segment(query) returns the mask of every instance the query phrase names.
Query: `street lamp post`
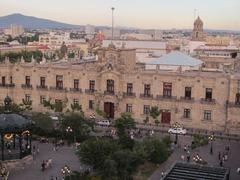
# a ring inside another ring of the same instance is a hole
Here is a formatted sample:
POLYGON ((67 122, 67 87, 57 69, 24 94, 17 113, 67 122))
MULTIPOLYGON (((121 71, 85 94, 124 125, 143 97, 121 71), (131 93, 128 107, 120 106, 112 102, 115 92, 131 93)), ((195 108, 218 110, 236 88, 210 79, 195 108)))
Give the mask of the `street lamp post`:
POLYGON ((208 138, 211 143, 210 144, 210 154, 213 154, 213 147, 214 135, 210 135, 208 138))
POLYGON ((198 164, 203 164, 204 162, 203 158, 197 154, 198 155, 193 156, 193 161, 198 164))
POLYGON ((69 166, 65 165, 65 166, 61 168, 61 172, 65 179, 66 176, 71 174, 71 170, 69 166))
MULTIPOLYGON (((175 129, 180 128, 180 124, 177 122, 176 121, 173 125, 174 130, 175 129)), ((176 130, 175 137, 175 142, 173 143, 177 144, 178 142, 178 132, 176 130)))
POLYGON ((72 128, 69 126, 66 128, 66 132, 69 133, 73 133, 73 142, 76 142, 76 138, 72 128))

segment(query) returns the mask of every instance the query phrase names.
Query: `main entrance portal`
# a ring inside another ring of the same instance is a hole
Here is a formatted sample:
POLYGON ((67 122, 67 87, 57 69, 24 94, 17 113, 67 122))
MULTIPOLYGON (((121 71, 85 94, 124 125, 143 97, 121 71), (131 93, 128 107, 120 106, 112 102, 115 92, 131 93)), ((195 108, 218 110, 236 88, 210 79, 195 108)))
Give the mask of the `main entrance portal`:
POLYGON ((106 115, 107 118, 109 118, 113 119, 114 117, 114 103, 110 102, 105 102, 104 105, 104 111, 106 115))
POLYGON ((169 124, 170 124, 171 118, 171 112, 162 112, 162 123, 169 124))

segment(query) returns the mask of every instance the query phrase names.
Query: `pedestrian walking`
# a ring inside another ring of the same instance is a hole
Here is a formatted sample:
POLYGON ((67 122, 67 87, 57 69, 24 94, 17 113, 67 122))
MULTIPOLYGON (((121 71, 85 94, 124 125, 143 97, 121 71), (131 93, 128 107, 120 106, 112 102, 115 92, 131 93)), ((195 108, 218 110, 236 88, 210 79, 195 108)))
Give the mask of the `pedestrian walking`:
POLYGON ((39 146, 37 144, 37 154, 41 153, 40 152, 39 146))
POLYGON ((184 146, 184 151, 187 152, 187 145, 184 146))
POLYGON ((161 172, 161 176, 163 179, 164 175, 164 172, 161 172))
POLYGON ((188 155, 187 158, 187 162, 190 162, 190 155, 188 155))
POLYGON ((46 166, 44 159, 41 165, 41 170, 44 171, 45 170, 45 166, 46 166))
POLYGON ((223 163, 225 160, 225 154, 223 152, 222 159, 223 163))
POLYGON ((185 160, 185 156, 183 155, 181 155, 181 160, 184 161, 185 160))
POLYGON ((54 180, 54 178, 55 177, 51 176, 50 180, 54 180))
POLYGON ((37 159, 36 158, 36 152, 37 151, 33 150, 33 160, 37 159))
POLYGON ((222 166, 223 168, 223 161, 221 159, 219 164, 221 168, 222 166))
POLYGON ((219 152, 218 155, 218 159, 221 160, 221 152, 219 152))
POLYGON ((238 168, 237 169, 237 173, 240 174, 240 167, 238 168))
POLYGON ((228 155, 226 153, 224 156, 224 160, 227 161, 228 159, 228 155))

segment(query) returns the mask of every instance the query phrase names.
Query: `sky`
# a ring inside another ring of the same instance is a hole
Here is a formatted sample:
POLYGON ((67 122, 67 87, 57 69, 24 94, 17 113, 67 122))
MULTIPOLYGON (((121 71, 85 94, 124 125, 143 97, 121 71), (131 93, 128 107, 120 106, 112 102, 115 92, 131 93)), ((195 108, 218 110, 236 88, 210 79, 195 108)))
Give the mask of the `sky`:
POLYGON ((240 30, 240 0, 0 0, 0 16, 3 16, 14 13, 20 13, 26 15, 49 19, 72 24, 85 25, 85 24, 100 25, 111 25, 111 7, 115 7, 114 15, 115 25, 117 26, 132 27, 150 29, 170 29, 174 28, 181 29, 191 29, 193 25, 194 15, 194 9, 197 9, 195 14, 200 16, 204 23, 204 28, 209 29, 219 29, 240 30))

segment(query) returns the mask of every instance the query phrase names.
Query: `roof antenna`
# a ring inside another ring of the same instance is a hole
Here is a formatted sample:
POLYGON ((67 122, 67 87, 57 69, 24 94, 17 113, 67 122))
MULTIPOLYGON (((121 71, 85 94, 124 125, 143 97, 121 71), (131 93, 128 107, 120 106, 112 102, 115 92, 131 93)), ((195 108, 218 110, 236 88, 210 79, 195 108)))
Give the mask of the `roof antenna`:
POLYGON ((115 8, 113 7, 111 8, 112 12, 112 37, 111 38, 113 43, 114 28, 114 12, 115 8))
POLYGON ((197 9, 194 9, 194 22, 196 19, 197 9))

